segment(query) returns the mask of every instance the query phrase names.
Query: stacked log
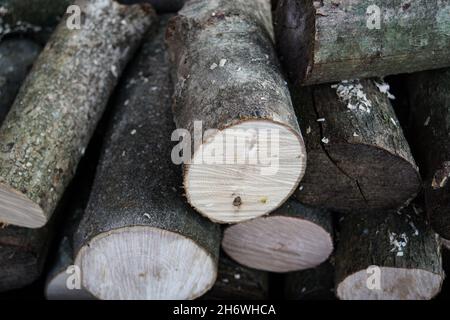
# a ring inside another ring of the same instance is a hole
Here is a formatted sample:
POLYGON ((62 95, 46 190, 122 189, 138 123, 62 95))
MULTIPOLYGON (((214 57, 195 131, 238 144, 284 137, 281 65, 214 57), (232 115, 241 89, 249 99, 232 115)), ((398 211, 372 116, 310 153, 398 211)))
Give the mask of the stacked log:
POLYGON ((302 271, 293 272, 286 275, 285 282, 285 297, 290 300, 335 300, 334 285, 334 266, 328 261, 318 266, 318 267, 302 271))
POLYGON ((395 74, 414 72, 450 66, 450 40, 450 11, 448 1, 432 0, 419 0, 412 2, 391 1, 379 7, 371 0, 333 1, 280 0, 277 9, 276 30, 278 47, 281 58, 292 81, 305 85, 332 82, 348 79, 379 77, 395 74))
POLYGON ((171 160, 171 134, 175 128, 170 107, 173 86, 170 80, 169 67, 164 48, 164 22, 155 38, 151 33, 146 37, 144 46, 133 63, 119 89, 110 131, 107 136, 87 208, 75 236, 76 265, 80 266, 82 273, 82 284, 94 297, 102 299, 192 299, 200 296, 212 287, 216 279, 220 239, 220 228, 196 213, 184 201, 180 191, 181 176, 171 160))
POLYGON ((225 252, 232 258, 241 264, 248 267, 273 272, 288 272, 313 268, 327 260, 333 250, 333 230, 331 213, 323 210, 308 208, 294 200, 290 200, 270 215, 231 226, 225 229, 222 245, 225 252))
POLYGON ((336 256, 336 277, 337 295, 341 300, 416 300, 431 299, 439 293, 444 279, 441 254, 438 238, 428 225, 423 217, 416 214, 412 208, 408 207, 400 214, 396 212, 388 212, 354 213, 345 216, 340 224, 341 231, 336 256))
POLYGON ((118 77, 152 20, 153 11, 149 7, 137 5, 128 7, 120 5, 111 0, 104 0, 87 1, 81 0, 77 2, 85 16, 83 28, 72 30, 62 21, 36 63, 20 92, 0 131, 0 221, 15 225, 33 228, 41 227, 48 221, 71 178, 97 124, 106 106, 108 98, 115 86, 118 77))
POLYGON ((221 253, 219 263, 219 267, 218 276, 216 282, 210 291, 205 294, 204 299, 209 300, 266 300, 269 296, 269 276, 267 272, 248 268, 238 264, 224 254, 221 253))
POLYGON ((409 75, 407 88, 409 93, 409 99, 411 110, 411 128, 413 145, 416 152, 416 157, 421 167, 424 180, 424 189, 427 212, 433 229, 444 239, 450 240, 450 146, 449 142, 450 134, 450 68, 436 71, 409 75))
POLYGON ((237 223, 267 214, 280 206, 295 190, 304 173, 306 158, 303 140, 292 105, 288 88, 280 70, 273 44, 273 33, 270 0, 243 1, 208 0, 196 0, 188 2, 168 26, 167 37, 176 85, 173 110, 177 127, 185 130, 184 137, 193 137, 187 142, 183 140, 184 170, 184 186, 188 202, 201 214, 218 223, 237 223))
POLYGON ((349 212, 363 210, 377 210, 396 209, 402 207, 415 198, 421 187, 420 175, 401 127, 390 102, 389 97, 393 98, 389 92, 387 83, 377 80, 353 80, 331 85, 327 84, 293 90, 295 107, 302 121, 308 156, 306 174, 295 194, 302 203, 315 207, 324 207, 334 211, 349 212))

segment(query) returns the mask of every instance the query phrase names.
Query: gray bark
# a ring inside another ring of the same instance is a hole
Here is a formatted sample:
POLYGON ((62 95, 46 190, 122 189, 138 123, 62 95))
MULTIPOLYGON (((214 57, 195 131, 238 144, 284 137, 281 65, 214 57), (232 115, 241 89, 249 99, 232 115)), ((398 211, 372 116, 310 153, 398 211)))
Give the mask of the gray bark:
POLYGON ((268 299, 269 291, 269 284, 268 273, 263 271, 252 269, 239 265, 224 254, 221 253, 219 263, 219 271, 217 281, 211 290, 202 297, 202 299, 209 300, 263 300, 268 299))
POLYGON ((335 300, 334 287, 334 266, 328 261, 315 268, 302 271, 294 272, 287 274, 285 278, 285 297, 290 300, 335 300))
MULTIPOLYGON (((381 291, 388 296, 393 290, 400 292, 400 298, 404 298, 413 290, 422 291, 421 286, 425 286, 429 283, 424 284, 422 279, 409 275, 409 279, 405 277, 405 270, 419 270, 426 271, 444 279, 441 254, 438 238, 427 224, 425 219, 416 213, 417 209, 411 206, 404 209, 401 214, 394 212, 376 212, 354 213, 345 215, 339 225, 341 231, 336 254, 336 286, 340 285, 343 280, 357 272, 362 272, 366 274, 366 270, 371 266, 376 266, 382 268, 391 268, 398 272, 398 286, 394 288, 394 284, 383 278, 381 282, 381 291), (421 285, 413 289, 417 284, 421 285)), ((432 289, 436 295, 440 291, 440 284, 432 289)), ((385 271, 381 271, 381 276, 386 277, 385 271)))
POLYGON ((380 25, 374 24, 374 2, 370 0, 329 0, 321 1, 299 0, 283 0, 278 3, 276 25, 277 42, 280 54, 287 71, 292 79, 304 85, 331 82, 347 79, 363 78, 413 72, 450 66, 450 1, 446 0, 419 0, 406 2, 401 0, 385 1, 380 6, 380 25))
POLYGON ((181 181, 179 172, 171 160, 171 133, 175 129, 170 106, 173 86, 170 77, 169 67, 164 46, 164 28, 160 27, 158 34, 155 39, 151 34, 147 36, 145 44, 128 70, 124 79, 120 86, 110 130, 107 135, 87 209, 75 236, 75 250, 76 254, 94 238, 118 229, 145 226, 177 233, 194 242, 205 250, 217 264, 220 244, 220 228, 197 214, 185 203, 180 191, 181 181))
POLYGON ((445 239, 450 240, 450 146, 449 142, 450 136, 450 69, 441 70, 410 75, 408 81, 409 100, 411 105, 412 141, 424 180, 426 207, 433 229, 445 239))
POLYGON ((143 3, 147 3, 151 4, 157 13, 167 13, 176 12, 180 10, 183 6, 186 0, 118 0, 119 3, 128 4, 143 3))
POLYGON ((295 88, 293 92, 295 106, 303 126, 308 157, 306 173, 295 195, 303 203, 313 206, 323 207, 333 210, 346 212, 356 210, 379 209, 396 209, 403 206, 415 197, 419 191, 421 182, 417 167, 389 99, 383 82, 372 80, 343 82, 336 85, 322 85, 306 88, 295 88))
POLYGON ((2 123, 13 103, 19 89, 26 77, 35 60, 41 51, 41 47, 33 41, 25 39, 9 39, 1 42, 0 45, 0 123, 2 123))
MULTIPOLYGON (((102 114, 119 75, 145 32, 152 21, 152 10, 147 6, 125 7, 109 1, 102 9, 102 1, 97 0, 92 2, 78 1, 85 15, 85 20, 81 30, 68 30, 65 21, 61 23, 44 50, 22 88, 0 131, 0 180, 4 188, 20 194, 27 201, 33 203, 40 215, 39 221, 35 221, 26 214, 22 217, 15 217, 13 211, 5 214, 15 218, 10 223, 30 227, 38 227, 43 225, 51 215, 65 188, 73 176, 78 163, 102 114)), ((3 204, 4 210, 8 210, 8 204, 3 204)))

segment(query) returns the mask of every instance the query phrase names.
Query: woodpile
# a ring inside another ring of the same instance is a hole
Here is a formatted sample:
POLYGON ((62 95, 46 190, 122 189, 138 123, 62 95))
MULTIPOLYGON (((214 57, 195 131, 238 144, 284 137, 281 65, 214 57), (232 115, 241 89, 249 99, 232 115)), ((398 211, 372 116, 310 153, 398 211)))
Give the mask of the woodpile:
POLYGON ((7 297, 14 288, 24 292, 37 285, 44 298, 55 300, 169 300, 173 299, 230 300, 426 300, 446 297, 444 259, 450 240, 450 3, 438 0, 379 4, 366 0, 307 1, 303 0, 132 0, 22 1, 0 0, 0 292, 7 297), (72 25, 79 9, 79 27, 72 25))

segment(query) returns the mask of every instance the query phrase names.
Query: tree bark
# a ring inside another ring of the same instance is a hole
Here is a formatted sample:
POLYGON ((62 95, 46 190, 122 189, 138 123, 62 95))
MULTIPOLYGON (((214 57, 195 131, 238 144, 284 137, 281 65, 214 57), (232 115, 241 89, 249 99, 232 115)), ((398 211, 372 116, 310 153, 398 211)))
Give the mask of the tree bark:
POLYGON ((171 13, 179 11, 183 6, 185 2, 185 0, 118 0, 119 3, 126 4, 147 3, 151 4, 157 13, 171 13))
POLYGON ((406 300, 431 299, 440 292, 444 274, 442 268, 441 252, 437 236, 426 223, 424 218, 416 214, 412 208, 408 207, 401 214, 393 212, 353 213, 345 216, 340 224, 341 231, 336 256, 336 276, 337 294, 340 299, 351 299, 406 300))
POLYGON ((114 116, 97 172, 86 213, 75 236, 76 264, 80 266, 83 274, 83 286, 96 297, 103 299, 192 299, 200 296, 212 287, 216 278, 220 238, 220 228, 195 213, 183 200, 180 189, 181 181, 179 172, 171 160, 171 133, 175 129, 170 107, 172 90, 169 67, 164 48, 164 31, 167 24, 163 23, 155 39, 149 34, 142 50, 129 70, 119 89, 114 116))
POLYGON ((268 273, 263 271, 247 268, 238 264, 229 258, 224 254, 220 254, 219 269, 217 280, 213 287, 203 298, 206 300, 264 300, 268 299, 269 287, 268 273))
POLYGON ((41 47, 33 41, 25 39, 9 39, 0 42, 0 123, 2 123, 13 103, 19 89, 26 77, 35 60, 41 51, 41 47))
POLYGON ((18 0, 0 0, 0 38, 4 35, 13 32, 22 31, 22 32, 30 30, 39 31, 44 27, 52 27, 56 25, 59 20, 65 13, 68 6, 74 2, 73 0, 18 0))
POLYGON ((277 9, 276 30, 279 52, 291 78, 301 84, 306 85, 338 81, 348 79, 364 78, 414 72, 445 67, 450 65, 450 2, 446 0, 421 0, 410 2, 398 0, 385 2, 379 7, 370 0, 335 1, 281 0, 277 9))
MULTIPOLYGON (((171 59, 174 65, 174 77, 176 84, 173 108, 177 127, 187 130, 189 136, 199 140, 199 144, 194 143, 191 161, 184 165, 184 184, 188 201, 195 209, 215 222, 224 223, 235 223, 267 214, 281 205, 292 193, 303 175, 306 158, 303 141, 293 109, 288 88, 281 73, 273 45, 270 0, 243 1, 207 0, 189 1, 168 26, 167 39, 171 59), (273 152, 266 158, 262 151, 268 144, 279 146, 278 152, 273 152), (201 122, 201 128, 195 129, 196 120, 201 122), (241 144, 234 139, 246 140, 241 144), (265 139, 261 136, 268 133, 265 139), (203 139, 197 135, 203 134, 203 139), (227 151, 221 154, 225 147, 227 151), (238 152, 232 152, 237 147, 238 152), (263 157, 266 161, 259 161, 263 157)), ((190 156, 192 152, 183 151, 190 156)))
POLYGON ((152 20, 153 11, 146 6, 125 7, 110 1, 96 0, 92 2, 78 1, 85 15, 84 24, 80 30, 68 30, 65 21, 61 23, 36 63, 20 92, 0 131, 0 179, 1 185, 0 208, 0 220, 12 224, 34 228, 42 226, 47 222, 63 192, 73 176, 79 160, 105 108, 108 98, 116 84, 118 77, 152 20))
POLYGON ((49 243, 49 228, 45 227, 40 229, 30 229, 11 226, 5 226, 0 229, 0 292, 21 288, 35 281, 41 275, 48 249, 49 243))
POLYGON ((232 258, 241 264, 248 267, 273 272, 288 272, 316 267, 327 259, 333 250, 333 230, 331 213, 326 211, 308 208, 293 200, 289 201, 267 217, 263 217, 229 227, 225 230, 222 245, 225 252, 232 258))
POLYGON ((450 175, 450 147, 449 143, 450 133, 450 69, 444 69, 432 72, 426 72, 410 75, 407 82, 411 107, 412 139, 417 159, 421 169, 424 180, 426 207, 433 229, 443 238, 450 240, 450 185, 449 181, 450 175))
POLYGON ((316 207, 324 207, 331 210, 346 212, 358 210, 385 209, 396 209, 411 201, 419 192, 421 183, 419 173, 408 144, 389 100, 388 86, 381 81, 369 80, 342 82, 335 85, 321 85, 309 88, 294 89, 294 103, 305 130, 306 146, 308 157, 306 174, 295 195, 303 203, 316 207))
POLYGON ((290 300, 335 300, 334 285, 334 266, 328 261, 315 268, 286 274, 285 283, 285 297, 290 300))

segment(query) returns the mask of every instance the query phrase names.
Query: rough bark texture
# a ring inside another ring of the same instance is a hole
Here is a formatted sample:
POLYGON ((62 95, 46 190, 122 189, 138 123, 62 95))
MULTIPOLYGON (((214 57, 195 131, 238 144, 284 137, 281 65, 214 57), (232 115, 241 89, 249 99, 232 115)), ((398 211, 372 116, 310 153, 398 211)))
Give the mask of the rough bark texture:
POLYGON ((0 229, 0 292, 23 287, 33 282, 41 275, 48 249, 49 241, 49 230, 48 226, 40 229, 30 229, 11 226, 7 226, 0 229))
MULTIPOLYGON (((273 45, 273 30, 269 0, 239 1, 211 0, 195 0, 187 3, 169 25, 167 35, 170 57, 174 65, 175 92, 173 109, 177 127, 187 129, 194 138, 194 121, 201 121, 203 133, 209 129, 222 130, 250 120, 266 120, 287 127, 298 140, 303 153, 303 142, 292 105, 288 88, 279 68, 279 64, 273 45)), ((188 201, 202 213, 208 215, 192 203, 189 190, 187 190, 188 201)), ((185 179, 190 168, 185 165, 185 179)), ((299 156, 301 163, 305 157, 299 156)), ((246 204, 247 198, 241 201, 246 204)))
POLYGON ((118 0, 119 3, 128 4, 144 3, 148 3, 152 5, 156 12, 161 13, 165 13, 176 12, 180 10, 183 6, 186 0, 118 0))
POLYGON ((285 297, 290 300, 331 300, 335 299, 334 288, 334 266, 328 261, 315 268, 287 274, 285 280, 285 297))
MULTIPOLYGON (((122 6, 108 0, 97 0, 92 2, 78 1, 86 18, 81 30, 69 30, 65 23, 61 23, 35 65, 20 92, 0 131, 0 179, 4 188, 11 189, 36 206, 40 216, 38 221, 24 217, 12 219, 8 222, 30 227, 42 226, 48 220, 65 188, 74 174, 77 164, 85 149, 121 72, 152 20, 153 11, 147 6, 122 6)), ((8 206, 3 203, 3 209, 7 210, 8 206)), ((11 217, 14 213, 5 213, 11 217)))
POLYGON ((268 298, 269 292, 269 284, 268 273, 263 271, 247 268, 238 264, 222 253, 220 256, 219 265, 219 271, 217 281, 213 287, 206 295, 202 297, 206 300, 264 300, 268 298))
POLYGON ((287 71, 292 79, 302 84, 313 84, 337 81, 345 79, 365 78, 440 68, 450 65, 450 0, 428 0, 408 1, 396 0, 383 3, 380 7, 380 25, 374 25, 375 3, 370 0, 329 0, 321 1, 299 0, 283 0, 278 3, 276 25, 277 42, 280 54, 287 71))
POLYGON ((65 14, 67 7, 75 1, 72 0, 0 0, 0 37, 11 32, 21 31, 21 32, 30 30, 39 31, 44 27, 51 27, 57 24, 58 20, 65 14))
POLYGON ((164 47, 164 27, 167 23, 162 23, 156 40, 152 35, 146 36, 147 41, 128 71, 119 91, 111 127, 105 143, 87 209, 75 237, 75 246, 77 255, 84 246, 89 246, 90 241, 94 238, 122 228, 150 227, 175 233, 193 241, 207 252, 217 264, 220 244, 220 228, 197 214, 185 203, 181 194, 181 181, 179 172, 171 160, 171 133, 175 128, 170 107, 173 88, 170 79, 169 65, 164 47))
POLYGON ((0 44, 0 123, 2 123, 13 103, 19 89, 26 77, 35 60, 41 51, 41 47, 33 41, 25 39, 9 39, 7 40, 3 40, 0 44))
MULTIPOLYGON (((391 287, 393 284, 383 279, 385 271, 381 270, 381 289, 383 293, 377 297, 382 299, 384 294, 389 295, 393 290, 400 291, 400 299, 405 299, 409 291, 419 284, 423 284, 420 280, 405 274, 405 270, 419 270, 426 271, 444 279, 441 254, 438 237, 427 224, 424 218, 415 212, 419 211, 413 206, 404 209, 401 213, 391 212, 354 213, 346 215, 341 220, 339 226, 341 230, 336 255, 336 286, 340 285, 343 280, 357 272, 362 272, 366 274, 366 270, 371 266, 376 266, 383 269, 392 268, 398 271, 397 287, 391 287)), ((366 284, 366 277, 362 283, 355 283, 355 289, 366 284)), ((439 285, 434 293, 437 294, 440 289, 439 285)))
POLYGON ((450 133, 450 69, 443 69, 437 71, 420 73, 409 76, 408 85, 411 109, 412 137, 413 148, 420 167, 424 180, 426 207, 433 229, 445 239, 450 240, 450 133))
POLYGON ((381 81, 362 80, 345 82, 334 85, 323 85, 307 88, 294 89, 294 103, 302 123, 308 156, 306 173, 296 193, 297 198, 307 205, 323 207, 338 211, 345 211, 375 209, 397 209, 416 196, 420 188, 420 177, 409 147, 388 97, 388 86, 381 81))

